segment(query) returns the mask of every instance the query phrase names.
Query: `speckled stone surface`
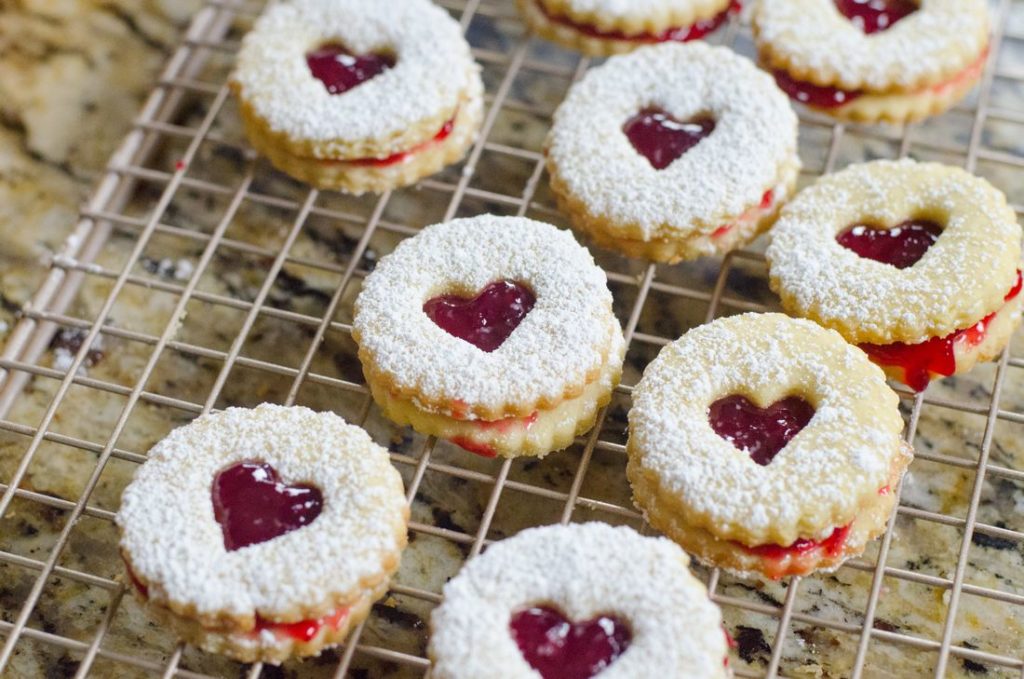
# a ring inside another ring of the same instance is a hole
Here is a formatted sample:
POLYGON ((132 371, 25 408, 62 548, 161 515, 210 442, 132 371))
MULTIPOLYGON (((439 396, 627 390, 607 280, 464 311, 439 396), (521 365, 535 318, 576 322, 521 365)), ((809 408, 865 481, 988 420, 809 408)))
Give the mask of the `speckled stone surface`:
MULTIPOLYGON (((42 262, 73 224, 74 211, 138 106, 188 14, 182 2, 94 3, 23 2, 0 16, 0 236, 0 339, 45 272, 42 262)), ((298 210, 245 199, 197 286, 204 300, 191 300, 172 347, 158 357, 143 400, 134 407, 89 500, 90 511, 72 529, 58 566, 112 579, 121 575, 114 525, 107 518, 137 465, 130 458, 145 451, 208 399, 229 350, 298 210), (194 404, 185 409, 151 394, 194 404)), ((996 372, 991 365, 929 387, 914 443, 920 452, 947 458, 947 463, 918 459, 910 468, 887 564, 923 576, 923 585, 895 577, 884 578, 874 628, 936 642, 941 641, 950 594, 927 580, 953 577, 972 489, 996 372), (937 523, 914 509, 949 516, 937 523)), ((270 287, 265 312, 258 317, 215 403, 219 407, 285 400, 325 311, 378 199, 321 194, 311 215, 291 250, 292 259, 270 287), (262 360, 284 368, 272 372, 257 368, 262 360)), ((186 185, 175 194, 161 222, 182 231, 155 235, 131 271, 138 278, 115 301, 107 324, 146 339, 162 335, 178 297, 155 286, 180 286, 192 276, 209 235, 224 215, 233 191, 253 169, 252 192, 301 204, 307 189, 247 157, 233 101, 228 103, 213 123, 221 142, 204 144, 186 176, 227 186, 228 194, 186 185)), ((298 388, 296 402, 364 422, 376 440, 390 447, 408 484, 424 448, 423 438, 384 422, 362 393, 340 386, 338 381, 362 383, 347 325, 362 276, 408 232, 443 218, 452 193, 430 182, 392 195, 322 343, 312 351, 311 371, 319 376, 298 388)), ((412 506, 413 521, 436 527, 439 536, 414 531, 396 582, 437 593, 469 553, 465 538, 477 533, 500 465, 439 443, 412 506), (458 479, 440 465, 466 470, 458 479)), ((846 566, 836 573, 802 580, 781 651, 781 673, 790 677, 845 677, 852 671, 872 572, 846 566), (834 628, 803 622, 802 615, 828 621, 834 628)), ((710 292, 721 263, 704 260, 658 270, 628 356, 624 384, 634 384, 661 344, 703 321, 708 303, 675 295, 681 288, 710 292)), ((1024 366, 1006 370, 990 461, 1007 472, 987 475, 981 488, 980 523, 1024 532, 1024 366)), ((487 536, 498 540, 528 526, 559 521, 564 504, 550 493, 568 493, 583 457, 582 444, 546 459, 513 462, 508 479, 550 492, 531 496, 516 485, 504 488, 487 536)), ((113 617, 90 676, 113 679, 158 675, 105 654, 125 654, 160 669, 174 651, 175 640, 151 622, 137 602, 126 596, 113 617)), ((28 623, 29 628, 90 644, 107 613, 113 592, 57 573, 49 578, 28 623)), ((993 162, 999 154, 1024 155, 1024 82, 997 77, 990 102, 1003 111, 985 122, 977 171, 1007 192, 1018 209, 1024 202, 1021 168, 993 162)), ((540 112, 507 105, 497 117, 489 141, 539 152, 550 114, 569 86, 569 76, 552 77, 527 67, 512 82, 508 97, 540 112)), ((1024 605, 963 593, 955 623, 953 643, 1011 657, 1024 656, 1024 605)), ((29 466, 21 487, 60 501, 78 501, 98 459, 95 452, 44 441, 29 466)), ((432 602, 393 593, 376 605, 360 642, 423 656, 432 602)), ((483 192, 519 197, 529 187, 535 163, 488 150, 479 161, 457 214, 512 213, 516 208, 483 192)), ((65 510, 19 497, 0 521, 0 551, 43 562, 66 522, 65 510)), ((964 582, 1024 598, 1024 544, 1015 538, 977 533, 971 539, 964 582)), ((105 446, 126 403, 124 395, 77 384, 56 412, 51 431, 105 446)), ((108 336, 90 352, 85 374, 120 389, 132 389, 152 352, 151 342, 108 336)), ((763 672, 776 646, 776 618, 725 605, 725 624, 739 645, 732 662, 747 671, 763 672)), ((962 164, 973 116, 962 110, 925 123, 910 132, 910 155, 962 164)), ((82 653, 36 638, 21 638, 10 671, 10 677, 73 677, 82 653)), ((611 445, 596 449, 582 478, 582 498, 629 507, 622 451, 611 445)), ((864 677, 931 677, 937 653, 874 639, 868 649, 864 677)), ((510 3, 488 0, 469 29, 472 45, 506 55, 515 49, 522 30, 510 3)), ((753 303, 777 308, 762 263, 734 259, 719 314, 743 312, 753 303)), ((900 129, 851 127, 837 141, 835 167, 900 153, 900 129)), ((595 250, 599 263, 612 273, 617 315, 624 322, 631 314, 643 265, 595 250)), ((0 559, 0 620, 13 621, 35 581, 36 570, 0 559)), ((717 593, 756 605, 779 607, 787 595, 787 584, 720 578, 717 593)), ((37 425, 58 384, 41 376, 33 380, 7 419, 18 425, 37 425)), ((801 150, 809 181, 823 166, 831 136, 827 123, 801 127, 801 150)), ((91 274, 68 314, 88 322, 95 318, 112 285, 109 279, 91 274)), ((355 653, 350 677, 422 677, 422 669, 355 653)), ((215 677, 245 677, 246 667, 187 648, 179 667, 215 677)), ((263 671, 263 677, 332 677, 341 652, 331 651, 316 659, 263 671)), ((0 431, 0 481, 8 483, 30 443, 25 436, 0 431)), ((125 266, 136 232, 117 229, 96 263, 115 274, 125 266)), ((1020 672, 954 657, 947 672, 950 677, 1020 677, 1020 672)), ((155 204, 167 180, 144 180, 124 213, 144 219, 155 204)), ((628 396, 614 399, 600 437, 611 444, 623 444, 628 396)), ((60 368, 81 344, 81 334, 67 329, 39 363, 60 368)), ((171 173, 188 140, 167 137, 146 168, 171 173)), ((572 71, 577 57, 533 40, 528 57, 572 71)), ((1010 40, 1000 54, 1000 71, 1024 74, 1024 40, 1010 40)), ((198 94, 188 101, 175 122, 194 128, 206 114, 213 97, 198 94)), ((528 216, 561 224, 543 178, 528 216)), ((593 504, 576 508, 572 519, 639 524, 593 504)), ((216 84, 230 67, 230 55, 216 53, 199 78, 216 84)), ((1014 2, 1006 29, 1024 36, 1024 3, 1014 2)), ((506 69, 487 61, 484 75, 490 93, 497 91, 506 69)), ((1024 333, 1017 333, 1012 356, 1024 359, 1024 333)), ((436 178, 457 183, 461 165, 436 178)), ((871 546, 862 561, 873 565, 878 545, 871 546)), ((751 43, 741 36, 737 48, 750 55, 751 43)))

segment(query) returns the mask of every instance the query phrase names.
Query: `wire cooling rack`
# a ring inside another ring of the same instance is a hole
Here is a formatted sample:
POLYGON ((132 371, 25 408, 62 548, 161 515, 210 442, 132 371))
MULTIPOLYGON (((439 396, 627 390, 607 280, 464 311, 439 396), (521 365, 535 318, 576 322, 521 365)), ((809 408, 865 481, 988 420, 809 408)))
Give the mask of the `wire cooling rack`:
MULTIPOLYGON (((642 527, 623 478, 625 418, 631 387, 656 351, 687 329, 723 314, 775 308, 759 246, 723 258, 671 267, 641 263, 594 251, 608 276, 630 345, 624 384, 590 436, 542 461, 484 461, 383 422, 367 394, 349 337, 352 300, 378 257, 429 222, 488 211, 561 222, 547 191, 540 146, 554 107, 591 63, 526 35, 510 1, 446 0, 442 3, 461 22, 486 73, 488 109, 481 138, 464 163, 407 190, 359 199, 311 190, 275 173, 247 149, 225 81, 238 40, 261 10, 262 2, 210 0, 196 16, 40 288, 17 325, 0 360, 0 676, 367 677, 428 675, 425 623, 447 577, 492 542, 529 525, 597 519, 642 527), (390 446, 412 504, 411 544, 391 592, 342 647, 300 664, 241 666, 184 646, 148 622, 120 580, 113 518, 119 493, 156 437, 206 411, 264 400, 334 409, 390 446)), ((886 535, 837 573, 777 583, 745 582, 699 567, 739 646, 730 660, 739 677, 1024 676, 1024 584, 1013 576, 1024 568, 1024 371, 1024 354, 1009 350, 996 363, 917 395, 902 392, 908 435, 918 453, 886 535)), ((851 128, 801 113, 802 182, 857 160, 912 155, 962 165, 997 182, 1020 213, 1024 199, 1024 5, 1002 0, 994 3, 993 55, 974 97, 939 120, 904 128, 851 128)), ((712 38, 751 55, 749 27, 736 19, 712 38)))

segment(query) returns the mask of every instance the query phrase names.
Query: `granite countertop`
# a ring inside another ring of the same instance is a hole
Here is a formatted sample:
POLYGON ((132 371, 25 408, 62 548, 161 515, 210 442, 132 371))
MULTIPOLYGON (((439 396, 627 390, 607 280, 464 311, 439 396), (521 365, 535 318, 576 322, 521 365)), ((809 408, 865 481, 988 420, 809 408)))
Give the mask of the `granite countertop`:
MULTIPOLYGON (((0 88, 3 126, 0 135, 0 343, 46 270, 45 262, 74 224, 76 209, 127 127, 196 2, 34 0, 0 14, 0 88)), ((982 443, 996 367, 989 365, 930 387, 914 443, 919 451, 955 462, 915 461, 906 480, 887 565, 920 574, 923 584, 889 576, 884 582, 873 626, 935 642, 941 640, 949 592, 934 582, 953 577, 975 475, 972 466, 982 443), (946 401, 973 409, 944 408, 946 401)), ((334 212, 309 218, 267 300, 274 313, 261 315, 241 350, 244 357, 291 368, 300 365, 334 291, 377 198, 321 194, 317 206, 334 212)), ((477 533, 499 465, 439 443, 431 461, 467 472, 457 477, 436 466, 426 472, 412 509, 413 520, 436 528, 435 534, 413 532, 397 583, 437 592, 469 553, 466 542, 453 536, 477 533)), ((800 622, 801 614, 860 630, 872 572, 846 567, 801 581, 782 653, 781 673, 794 677, 848 677, 860 634, 800 622)), ((203 295, 246 302, 255 298, 296 210, 247 200, 232 220, 226 236, 241 247, 220 246, 198 284, 203 295)), ((111 310, 110 326, 150 338, 162 334, 178 297, 151 287, 180 285, 191 276, 205 242, 162 234, 155 236, 132 272, 153 285, 128 285, 111 310)), ((307 189, 248 159, 233 102, 229 102, 213 124, 221 143, 205 143, 187 175, 234 187, 255 166, 253 192, 300 204, 307 189)), ((90 644, 108 608, 111 591, 59 575, 51 576, 28 623, 33 628, 90 644)), ((362 382, 354 347, 346 332, 331 330, 313 356, 312 371, 325 379, 302 385, 297 402, 363 422, 366 395, 337 387, 337 381, 362 382)), ((1024 651, 1024 606, 963 594, 953 639, 959 645, 1018 658, 1024 651)), ((361 642, 422 656, 431 602, 394 593, 375 606, 361 642)), ((1024 543, 1010 538, 977 532, 971 540, 965 583, 1024 597, 1024 543)), ((76 501, 96 463, 96 454, 46 441, 29 467, 22 487, 58 500, 76 501)), ((222 368, 218 357, 168 349, 158 358, 146 392, 202 405, 222 368)), ((60 509, 18 498, 0 522, 0 550, 44 561, 66 518, 60 509)), ((104 446, 125 403, 123 395, 74 386, 54 418, 53 431, 104 446)), ((125 597, 111 623, 102 648, 163 666, 175 647, 175 639, 156 627, 134 600, 125 597)), ((120 576, 116 531, 108 520, 86 515, 74 528, 59 565, 107 578, 120 576)), ((227 351, 245 319, 245 309, 193 300, 174 339, 182 345, 227 351)), ((994 432, 990 463, 1017 472, 1024 471, 1024 369, 1010 368, 1004 381, 1001 408, 1019 420, 1000 419, 994 432)), ((151 353, 151 344, 108 335, 89 355, 86 376, 130 389, 151 353)), ((640 336, 672 338, 703 321, 707 304, 654 288, 637 325, 640 336)), ((145 398, 133 409, 116 448, 141 455, 169 430, 192 419, 193 411, 145 398)), ((726 605, 725 623, 738 642, 737 667, 763 672, 774 648, 777 619, 726 605)), ((559 521, 563 502, 506 487, 487 535, 498 540, 530 525, 559 521)), ((970 134, 970 115, 954 112, 913 131, 911 155, 961 164, 970 134)), ((1024 481, 1013 473, 985 478, 977 520, 991 526, 1024 532, 1024 481)), ((208 234, 224 214, 229 197, 186 186, 177 192, 162 222, 196 234, 208 234)), ((291 376, 240 366, 230 372, 216 407, 285 400, 291 376)), ((417 228, 440 219, 451 195, 427 185, 394 193, 385 206, 381 223, 417 228)), ((630 506, 621 451, 609 446, 594 451, 580 495, 599 502, 630 506)), ((936 653, 874 640, 867 655, 867 677, 931 677, 936 653)), ((12 662, 13 677, 72 677, 81 656, 54 645, 23 637, 12 662)), ((581 445, 543 460, 516 461, 509 479, 555 492, 569 492, 583 454, 581 445)), ((470 182, 473 188, 517 196, 530 182, 534 163, 495 153, 484 153, 470 182)), ((838 143, 836 165, 899 154, 899 130, 849 128, 838 143)), ((490 141, 538 151, 545 132, 545 116, 509 109, 498 116, 490 141)), ((737 258, 726 283, 726 298, 776 307, 762 263, 737 258)), ((401 457, 400 470, 408 484, 425 441, 408 430, 391 426, 371 407, 364 426, 401 457)), ((469 36, 475 46, 508 54, 522 30, 510 13, 474 19, 469 36)), ((509 97, 551 111, 569 82, 526 70, 514 83, 509 97)), ((599 264, 621 276, 612 285, 619 319, 629 318, 643 264, 595 251, 599 264)), ((34 582, 35 571, 0 561, 0 619, 12 621, 34 582)), ((108 462, 90 499, 90 507, 111 512, 137 464, 117 455, 108 462)), ((717 593, 755 605, 782 606, 788 585, 721 577, 717 593)), ((399 231, 382 227, 373 237, 334 319, 347 324, 359 279, 402 238, 399 231)), ((995 116, 981 132, 990 153, 1024 155, 1024 121, 995 116)), ((657 269, 657 283, 707 291, 716 283, 718 260, 657 269)), ((39 377, 31 382, 7 419, 33 427, 54 394, 57 382, 39 377)), ((263 670, 263 677, 331 677, 340 655, 331 650, 317 659, 263 670)), ((244 677, 245 667, 188 648, 179 667, 213 676, 244 677)), ((93 320, 111 286, 108 278, 90 275, 68 315, 93 320)), ((421 677, 418 670, 357 652, 350 677, 421 677)), ((810 178, 824 164, 829 127, 804 126, 800 149, 810 178)), ((1024 205, 1022 171, 981 158, 977 170, 1024 205)), ((95 264, 117 273, 136 240, 128 229, 115 232, 95 264)), ((0 481, 9 479, 28 445, 25 437, 0 431, 0 481)), ((1001 111, 1024 112, 1024 85, 1014 80, 996 80, 992 101, 1001 111)), ((81 333, 70 330, 60 334, 39 364, 59 368, 81 345, 81 333)), ((949 677, 1017 677, 1021 673, 952 657, 949 677)), ((601 433, 603 442, 623 443, 628 397, 617 395, 601 433)), ((631 346, 623 382, 632 386, 660 345, 639 340, 631 346)), ((164 185, 144 181, 124 213, 146 216, 164 185)), ((89 676, 126 678, 151 674, 101 656, 89 676)), ((146 167, 172 172, 185 143, 170 138, 146 167)), ((1024 74, 1024 41, 1008 41, 1000 57, 1002 70, 1024 74)), ((460 206, 459 215, 512 211, 509 205, 470 195, 460 206)), ((176 122, 194 128, 207 112, 208 96, 187 102, 176 122)), ((537 42, 530 57, 572 68, 575 57, 537 42)), ((572 518, 638 524, 615 513, 579 506, 572 518)), ((214 57, 201 79, 218 83, 230 66, 230 56, 214 57)), ((487 63, 484 76, 491 93, 502 80, 503 67, 487 63)), ((1015 3, 1009 26, 1024 35, 1024 3, 1015 3)), ((528 215, 559 222, 549 209, 538 207, 528 215)), ((1015 337, 1014 357, 1024 356, 1024 331, 1015 337)), ((441 173, 439 181, 458 181, 460 167, 441 173)), ((536 202, 553 204, 542 180, 536 202)), ((743 310, 742 302, 722 307, 721 314, 743 310)), ((863 559, 874 563, 877 543, 863 559)))

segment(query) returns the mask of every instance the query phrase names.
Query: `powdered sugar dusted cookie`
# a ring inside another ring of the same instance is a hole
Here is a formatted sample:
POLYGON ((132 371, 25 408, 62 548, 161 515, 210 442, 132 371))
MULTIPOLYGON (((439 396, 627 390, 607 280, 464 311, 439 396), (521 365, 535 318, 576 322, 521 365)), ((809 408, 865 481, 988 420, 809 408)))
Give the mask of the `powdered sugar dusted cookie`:
POLYGON ((242 116, 250 142, 280 170, 318 187, 341 189, 350 192, 381 191, 410 184, 461 159, 478 134, 482 116, 482 80, 457 21, 427 0, 299 0, 272 4, 243 41, 231 83, 239 97, 242 116))
POLYGON ((560 679, 598 676, 607 679, 659 676, 704 679, 731 677, 720 611, 709 599, 704 587, 688 570, 689 559, 677 546, 662 538, 643 537, 629 528, 592 523, 529 529, 490 547, 483 555, 470 561, 444 588, 444 602, 432 613, 429 651, 436 679, 560 679))
POLYGON ((989 19, 985 0, 759 0, 752 17, 760 59, 790 96, 807 106, 840 119, 861 122, 907 122, 944 112, 965 97, 981 77, 989 49, 989 19))
POLYGON ((625 342, 612 310, 606 275, 571 235, 550 225, 523 218, 483 216, 433 225, 403 243, 377 265, 356 301, 353 329, 365 375, 375 400, 389 418, 423 433, 448 439, 468 450, 486 456, 543 455, 570 445, 574 437, 592 427, 598 410, 608 402, 621 374, 625 342))
POLYGON ((932 378, 969 371, 977 362, 996 358, 1008 342, 1021 317, 1021 229, 1003 194, 986 181, 956 167, 904 160, 864 163, 823 178, 796 197, 782 212, 767 253, 772 287, 780 294, 785 310, 839 331, 849 342, 860 345, 890 376, 922 391, 932 378))
POLYGON ((136 596, 146 604, 149 612, 191 644, 244 661, 281 662, 289 657, 312 655, 343 640, 349 630, 365 618, 373 602, 384 594, 405 545, 408 511, 400 477, 383 449, 362 430, 329 413, 315 413, 307 408, 264 405, 252 410, 235 408, 202 417, 175 431, 154 447, 124 494, 116 520, 121 530, 120 548, 136 596))
POLYGON ((846 559, 861 554, 867 543, 882 532, 895 504, 895 489, 913 455, 900 436, 903 426, 896 395, 886 384, 882 372, 838 334, 810 322, 776 314, 747 314, 718 320, 695 329, 661 351, 633 392, 627 471, 636 502, 650 523, 704 562, 743 574, 760 573, 773 578, 835 568, 846 559))
POLYGON ((543 37, 590 55, 608 55, 630 51, 638 47, 665 42, 683 42, 700 39, 717 29, 726 22, 731 14, 738 13, 742 5, 738 0, 518 0, 519 9, 530 27, 543 37))
POLYGON ((611 59, 576 83, 557 112, 546 146, 547 164, 555 197, 574 227, 601 245, 637 257, 669 262, 726 252, 744 245, 766 229, 795 184, 800 165, 797 149, 797 117, 770 77, 730 50, 697 43, 654 46, 611 59))

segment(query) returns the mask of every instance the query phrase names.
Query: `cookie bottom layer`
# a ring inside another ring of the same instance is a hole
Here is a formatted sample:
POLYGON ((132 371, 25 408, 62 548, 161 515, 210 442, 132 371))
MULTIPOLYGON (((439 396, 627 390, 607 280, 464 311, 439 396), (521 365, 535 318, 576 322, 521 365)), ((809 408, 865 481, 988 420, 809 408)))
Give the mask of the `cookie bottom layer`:
POLYGON ((486 457, 512 457, 529 456, 543 457, 552 452, 570 446, 576 437, 588 431, 594 426, 598 411, 609 402, 621 376, 625 343, 617 327, 612 335, 614 341, 599 377, 588 384, 579 396, 565 400, 552 408, 540 410, 525 418, 511 418, 490 422, 475 420, 459 420, 446 415, 427 412, 418 408, 413 402, 392 396, 387 389, 367 375, 367 381, 374 399, 386 417, 399 424, 412 426, 417 432, 448 440, 465 449, 486 457))
MULTIPOLYGON (((568 19, 559 21, 551 16, 539 5, 539 0, 518 0, 520 12, 532 30, 543 38, 590 56, 608 56, 630 52, 641 47, 667 41, 655 39, 649 35, 625 36, 620 37, 614 35, 602 36, 593 31, 587 31, 581 26, 576 26, 568 19)), ((703 15, 695 17, 687 26, 666 27, 662 32, 676 31, 681 32, 700 23, 708 22, 721 23, 725 21, 732 5, 728 0, 717 3, 707 3, 707 9, 703 15)), ((711 32, 718 28, 716 24, 705 32, 711 32)), ((703 33, 691 39, 703 37, 703 33)))
MULTIPOLYGON (((986 324, 984 337, 977 344, 973 344, 964 337, 953 343, 953 352, 955 363, 955 371, 949 374, 930 372, 929 379, 939 379, 968 372, 979 363, 995 360, 1009 343, 1015 331, 1021 324, 1024 301, 1024 294, 1018 294, 1001 307, 986 324)), ((913 380, 909 379, 902 366, 887 365, 879 361, 868 351, 869 356, 880 366, 890 379, 909 385, 913 380)))
POLYGON ((381 192, 410 185, 462 159, 477 137, 482 122, 483 105, 480 97, 469 96, 460 105, 449 135, 442 139, 430 140, 410 152, 409 156, 397 162, 383 165, 362 161, 331 160, 300 156, 278 145, 270 135, 266 134, 261 121, 252 119, 249 107, 241 107, 243 121, 249 141, 258 152, 267 157, 276 169, 317 188, 339 190, 356 195, 368 192, 381 192))
POLYGON ((323 624, 311 638, 307 639, 268 629, 244 633, 234 633, 204 628, 197 621, 180 616, 164 607, 149 601, 135 587, 131 588, 137 599, 141 601, 150 615, 162 625, 171 629, 183 640, 208 652, 220 654, 245 663, 262 662, 277 665, 292 657, 305 657, 319 655, 323 649, 342 643, 350 631, 367 617, 373 604, 385 594, 388 588, 387 580, 373 590, 366 592, 347 608, 347 613, 335 625, 323 624))
POLYGON ((621 235, 627 228, 603 216, 590 212, 584 204, 569 193, 567 187, 553 170, 551 183, 559 209, 568 216, 573 228, 589 237, 602 248, 619 252, 627 256, 672 264, 701 257, 721 255, 744 246, 771 227, 788 198, 792 195, 799 173, 799 160, 787 164, 774 188, 765 187, 773 192, 770 205, 754 205, 737 218, 709 234, 696 233, 675 238, 656 238, 641 240, 621 235))
POLYGON ((780 558, 763 556, 736 541, 719 539, 706 529, 690 525, 681 520, 680 500, 662 489, 644 474, 629 474, 636 504, 643 512, 648 523, 681 546, 686 551, 707 565, 721 568, 742 577, 761 575, 773 579, 794 575, 806 575, 816 571, 833 571, 848 559, 862 554, 868 543, 883 533, 896 503, 895 489, 913 458, 913 450, 905 443, 893 460, 890 476, 885 488, 862 504, 848 528, 848 533, 840 546, 833 551, 819 547, 797 553, 788 553, 780 558))

